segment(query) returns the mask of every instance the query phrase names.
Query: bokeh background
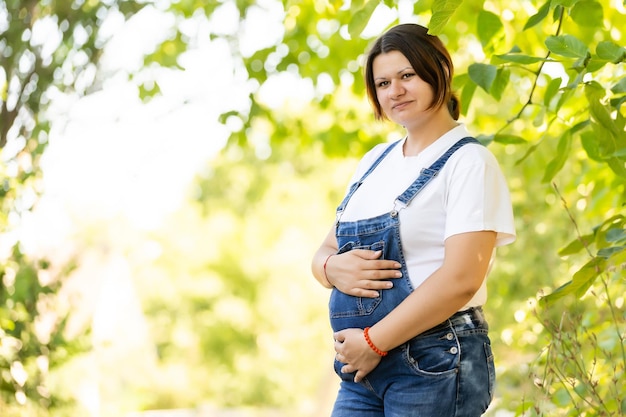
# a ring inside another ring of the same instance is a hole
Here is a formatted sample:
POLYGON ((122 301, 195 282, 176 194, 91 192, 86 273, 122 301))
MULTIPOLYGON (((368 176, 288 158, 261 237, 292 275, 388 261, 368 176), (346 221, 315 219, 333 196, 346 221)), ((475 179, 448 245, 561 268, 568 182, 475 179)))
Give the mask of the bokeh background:
POLYGON ((626 162, 624 39, 626 8, 621 0, 484 1, 182 0, 176 1, 2 0, 0 8, 0 416, 158 417, 255 416, 319 417, 328 415, 339 382, 332 370, 332 335, 326 314, 327 293, 310 274, 310 258, 334 221, 334 210, 361 155, 376 143, 397 139, 404 133, 393 125, 374 121, 364 93, 361 64, 367 47, 383 30, 400 21, 424 24, 445 41, 456 65, 455 87, 464 103, 462 121, 498 157, 511 189, 519 238, 515 244, 501 249, 488 283, 490 296, 487 308, 499 380, 489 416, 614 416, 626 414, 624 297, 626 256, 625 205, 626 162))

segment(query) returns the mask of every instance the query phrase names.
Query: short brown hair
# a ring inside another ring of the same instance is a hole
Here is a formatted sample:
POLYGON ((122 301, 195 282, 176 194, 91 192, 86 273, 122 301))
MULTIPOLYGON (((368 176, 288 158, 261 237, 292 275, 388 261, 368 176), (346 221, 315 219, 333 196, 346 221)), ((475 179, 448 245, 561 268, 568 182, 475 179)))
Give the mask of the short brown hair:
POLYGON ((373 107, 377 119, 387 119, 382 109, 377 97, 373 73, 373 60, 381 54, 393 51, 398 51, 406 57, 419 77, 431 86, 434 91, 434 99, 429 108, 436 108, 446 104, 451 114, 456 121, 459 117, 459 99, 452 91, 451 82, 454 70, 451 58, 447 50, 439 38, 428 34, 428 28, 415 24, 401 24, 391 28, 377 39, 368 53, 365 69, 365 79, 368 96, 373 107))

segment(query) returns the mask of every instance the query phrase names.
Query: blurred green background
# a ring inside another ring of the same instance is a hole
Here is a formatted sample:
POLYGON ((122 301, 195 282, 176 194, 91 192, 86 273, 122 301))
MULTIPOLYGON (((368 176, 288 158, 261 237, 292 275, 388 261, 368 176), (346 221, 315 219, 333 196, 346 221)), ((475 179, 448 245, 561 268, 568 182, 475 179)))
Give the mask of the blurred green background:
POLYGON ((358 159, 374 144, 399 138, 403 132, 390 124, 375 122, 365 96, 361 67, 367 46, 391 24, 418 22, 442 38, 456 63, 455 87, 463 102, 462 122, 497 155, 512 192, 518 235, 516 244, 501 248, 489 281, 488 315, 498 374, 496 395, 489 416, 626 416, 625 364, 626 168, 624 33, 626 9, 621 0, 475 1, 370 1, 182 0, 176 1, 0 0, 0 416, 131 416, 135 417, 246 416, 322 417, 329 414, 338 382, 332 370, 332 336, 326 313, 328 292, 315 282, 309 270, 311 257, 326 233, 358 159))

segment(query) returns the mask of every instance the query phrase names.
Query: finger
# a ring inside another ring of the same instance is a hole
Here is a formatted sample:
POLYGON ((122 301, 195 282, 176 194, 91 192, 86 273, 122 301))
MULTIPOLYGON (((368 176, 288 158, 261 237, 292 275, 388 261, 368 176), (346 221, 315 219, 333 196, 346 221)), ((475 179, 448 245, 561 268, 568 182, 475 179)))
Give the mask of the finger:
POLYGON ((391 279, 398 278, 402 277, 402 272, 398 269, 369 269, 364 272, 365 274, 365 278, 369 280, 374 280, 391 279))
POLYGON ((367 277, 359 282, 355 285, 363 289, 370 289, 374 290, 379 289, 387 289, 393 287, 393 282, 386 280, 400 278, 402 275, 400 271, 371 271, 367 273, 367 277))
POLYGON ((353 289, 351 294, 358 297, 371 298, 375 298, 379 296, 379 291, 389 289, 393 287, 393 283, 389 281, 367 280, 363 280, 358 283, 358 287, 353 289))
POLYGON ((372 268, 378 270, 395 270, 400 269, 402 265, 398 262, 394 260, 375 260, 377 261, 371 263, 372 268))
POLYGON ((374 260, 378 259, 382 255, 382 251, 381 250, 375 251, 364 249, 355 249, 349 252, 363 259, 368 260, 374 260))
POLYGON ((379 292, 374 290, 369 290, 361 288, 357 288, 347 293, 350 295, 363 298, 375 298, 380 296, 379 292))
POLYGON ((359 370, 358 370, 355 376, 354 381, 355 382, 361 382, 363 379, 367 374, 366 372, 359 370))
POLYGON ((345 334, 341 331, 337 331, 339 332, 335 332, 333 335, 335 342, 343 343, 345 340, 345 334))
POLYGON ((341 368, 341 372, 344 373, 351 373, 357 370, 352 366, 353 365, 347 364, 341 368))

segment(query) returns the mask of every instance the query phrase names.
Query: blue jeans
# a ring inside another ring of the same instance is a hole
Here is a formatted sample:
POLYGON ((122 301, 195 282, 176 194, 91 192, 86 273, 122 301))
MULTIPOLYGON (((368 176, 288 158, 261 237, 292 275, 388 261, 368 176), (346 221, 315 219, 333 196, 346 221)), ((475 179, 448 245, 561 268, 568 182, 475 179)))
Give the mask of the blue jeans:
MULTIPOLYGON (((476 417, 485 412, 492 398, 495 374, 487 324, 479 307, 457 313, 444 322, 392 350, 364 380, 358 383, 353 382, 355 373, 345 374, 341 372, 342 363, 335 360, 335 370, 342 380, 332 417, 476 417)), ((392 289, 381 290, 376 298, 352 297, 333 288, 329 303, 330 322, 334 331, 350 328, 364 328, 376 324, 405 299, 413 290, 403 253, 398 212, 395 208, 390 212, 372 218, 355 221, 341 222, 341 214, 353 194, 363 181, 398 142, 386 149, 359 181, 353 184, 337 211, 336 237, 340 253, 356 249, 380 250, 382 259, 397 260, 401 265, 402 278, 395 279, 392 289)), ((429 168, 422 171, 420 175, 396 200, 400 210, 409 204, 430 180, 443 166, 451 154, 465 144, 476 142, 470 138, 465 138, 455 144, 429 168)))
POLYGON ((477 417, 484 413, 492 399, 495 379, 495 371, 487 324, 479 307, 458 313, 445 322, 392 350, 361 383, 353 382, 354 374, 341 374, 342 363, 335 361, 335 370, 342 380, 331 417, 477 417))

